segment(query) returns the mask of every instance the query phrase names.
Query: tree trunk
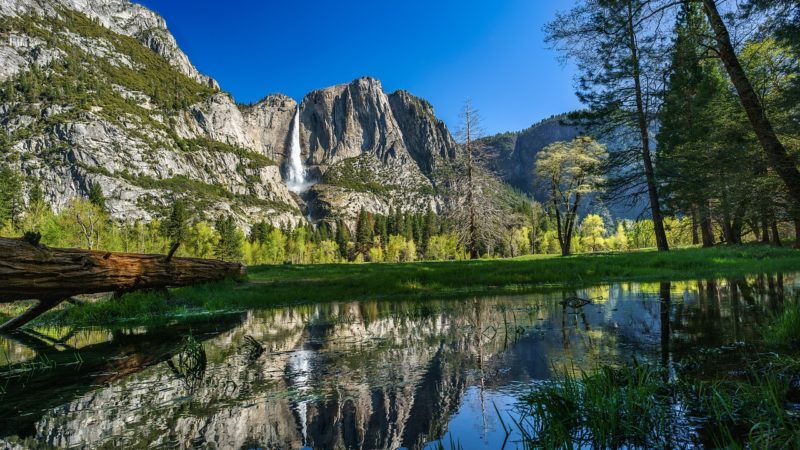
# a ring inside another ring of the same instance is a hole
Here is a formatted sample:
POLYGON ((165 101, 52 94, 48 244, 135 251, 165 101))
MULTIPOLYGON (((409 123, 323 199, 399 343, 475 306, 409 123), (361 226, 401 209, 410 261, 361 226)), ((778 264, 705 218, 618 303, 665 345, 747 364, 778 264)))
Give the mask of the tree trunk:
POLYGON ((635 31, 633 25, 633 16, 629 4, 628 17, 628 33, 633 71, 637 118, 642 147, 642 158, 647 186, 657 247, 659 251, 668 251, 669 247, 660 206, 660 200, 656 182, 650 147, 649 130, 644 105, 641 82, 641 73, 635 31))
POLYGON ((702 239, 703 247, 705 248, 714 247, 714 240, 713 227, 707 203, 700 206, 699 212, 700 218, 700 224, 702 239))
POLYGON ((796 214, 794 219, 795 229, 795 245, 794 245, 796 249, 800 249, 800 214, 796 214))
POLYGON ((718 11, 715 0, 703 0, 704 8, 716 38, 718 52, 736 90, 753 129, 767 157, 769 164, 778 174, 786 185, 795 206, 800 206, 800 172, 797 167, 796 160, 788 153, 775 132, 762 104, 738 59, 733 46, 726 26, 718 11))
POLYGON ((192 258, 168 258, 164 255, 136 254, 73 249, 60 249, 34 245, 22 239, 0 238, 0 303, 31 299, 47 302, 60 301, 74 295, 185 286, 233 277, 242 277, 245 273, 244 266, 238 263, 192 258))
POLYGON ((780 237, 776 219, 773 219, 771 223, 771 241, 772 246, 779 247, 783 246, 782 245, 780 237))
POLYGON ((697 206, 692 206, 691 210, 692 232, 692 245, 697 245, 700 243, 699 228, 698 210, 697 206))
POLYGON ((762 212, 761 229, 762 227, 761 243, 765 244, 769 244, 770 240, 769 229, 769 222, 767 212, 762 212))

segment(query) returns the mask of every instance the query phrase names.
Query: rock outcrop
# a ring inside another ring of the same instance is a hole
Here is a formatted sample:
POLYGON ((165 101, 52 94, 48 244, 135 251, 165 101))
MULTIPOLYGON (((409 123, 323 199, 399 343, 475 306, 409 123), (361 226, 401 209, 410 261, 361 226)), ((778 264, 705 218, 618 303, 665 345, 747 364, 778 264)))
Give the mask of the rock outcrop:
MULTIPOLYGON (((34 15, 56 19, 65 11, 80 13, 115 33, 135 38, 148 48, 160 55, 179 71, 197 82, 219 89, 215 80, 201 73, 195 68, 169 31, 163 18, 145 7, 126 0, 0 0, 0 16, 15 17, 34 15)), ((24 60, 28 63, 42 65, 47 63, 34 56, 36 52, 26 55, 15 52, 18 61, 24 60)), ((8 71, 8 75, 0 72, 0 76, 14 75, 17 71, 8 71)), ((15 66, 19 69, 25 69, 28 64, 15 66)), ((9 53, 10 58, 16 58, 9 53)))
POLYGON ((538 152, 548 145, 560 141, 570 141, 580 134, 579 128, 561 123, 565 116, 555 116, 537 123, 522 131, 504 133, 484 138, 482 142, 485 148, 485 160, 487 168, 504 181, 526 193, 533 194, 541 200, 545 197, 537 191, 533 170, 538 152))

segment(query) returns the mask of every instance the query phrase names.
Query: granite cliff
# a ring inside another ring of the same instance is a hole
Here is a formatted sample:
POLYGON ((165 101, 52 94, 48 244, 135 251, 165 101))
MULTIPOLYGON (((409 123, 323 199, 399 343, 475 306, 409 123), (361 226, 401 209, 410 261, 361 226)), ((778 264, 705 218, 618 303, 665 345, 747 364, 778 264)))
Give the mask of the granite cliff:
POLYGON ((375 212, 388 212, 391 207, 413 212, 440 208, 443 200, 437 191, 437 172, 456 157, 457 147, 444 123, 437 118, 427 102, 401 90, 387 95, 379 81, 367 77, 307 94, 300 103, 282 94, 270 95, 253 105, 240 105, 211 78, 198 72, 177 44, 161 16, 126 0, 0 0, 0 83, 4 86, 0 100, 0 124, 6 133, 0 144, 0 161, 20 169, 27 183, 40 183, 49 203, 59 211, 74 197, 85 197, 93 183, 102 187, 111 216, 125 220, 150 220, 163 214, 174 197, 191 197, 200 217, 212 218, 232 213, 244 227, 261 219, 277 224, 297 224, 307 220, 352 219, 362 207, 375 212), (314 186, 299 195, 288 190, 284 182, 294 116, 299 107, 300 157, 314 186))

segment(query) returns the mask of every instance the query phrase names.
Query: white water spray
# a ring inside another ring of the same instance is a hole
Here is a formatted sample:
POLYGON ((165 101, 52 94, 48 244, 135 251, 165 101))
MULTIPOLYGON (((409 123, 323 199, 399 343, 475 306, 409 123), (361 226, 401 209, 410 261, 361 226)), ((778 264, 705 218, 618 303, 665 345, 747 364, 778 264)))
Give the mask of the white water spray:
POLYGON ((288 162, 287 171, 286 184, 289 190, 298 194, 306 191, 313 184, 307 178, 307 172, 302 160, 300 141, 300 135, 299 106, 295 114, 292 125, 292 129, 289 158, 288 162))

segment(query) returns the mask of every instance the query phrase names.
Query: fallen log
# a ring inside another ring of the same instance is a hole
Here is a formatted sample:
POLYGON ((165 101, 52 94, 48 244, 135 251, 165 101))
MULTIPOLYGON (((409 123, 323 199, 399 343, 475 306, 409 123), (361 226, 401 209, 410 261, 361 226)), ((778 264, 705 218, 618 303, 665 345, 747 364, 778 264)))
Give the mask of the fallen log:
POLYGON ((21 326, 67 299, 76 295, 110 292, 129 292, 137 290, 186 286, 230 278, 237 278, 246 274, 243 264, 208 259, 173 257, 174 249, 167 255, 142 254, 70 249, 50 248, 20 239, 0 238, 0 304, 23 300, 39 300, 38 304, 18 317, 1 326, 0 332, 10 331, 21 326))

